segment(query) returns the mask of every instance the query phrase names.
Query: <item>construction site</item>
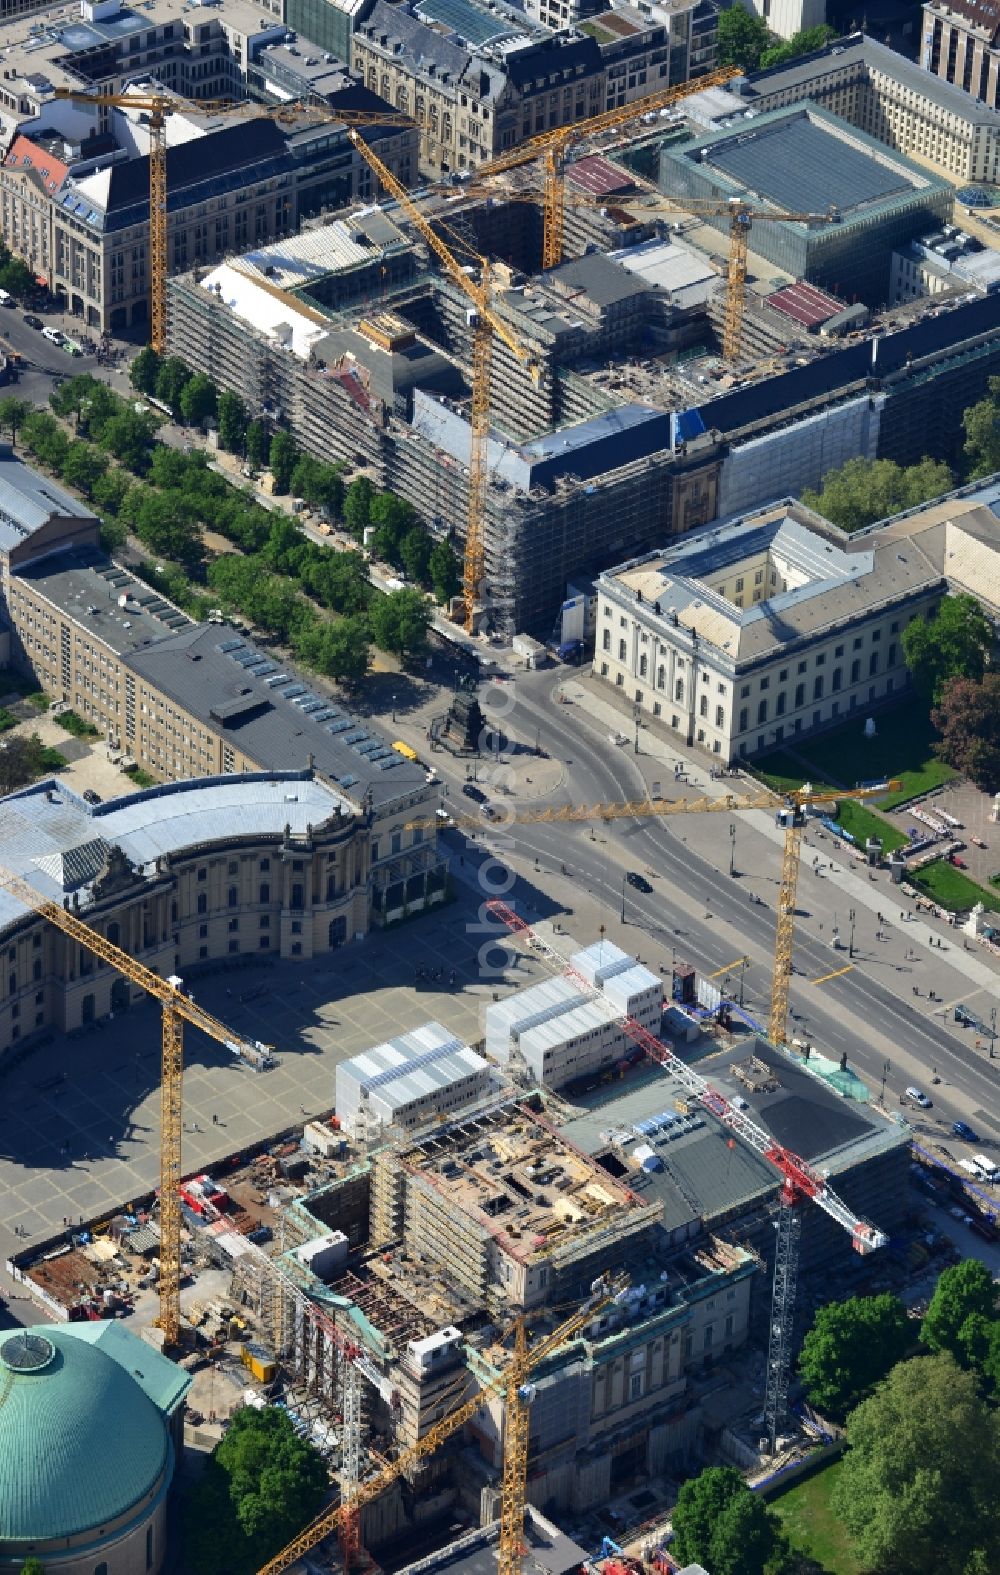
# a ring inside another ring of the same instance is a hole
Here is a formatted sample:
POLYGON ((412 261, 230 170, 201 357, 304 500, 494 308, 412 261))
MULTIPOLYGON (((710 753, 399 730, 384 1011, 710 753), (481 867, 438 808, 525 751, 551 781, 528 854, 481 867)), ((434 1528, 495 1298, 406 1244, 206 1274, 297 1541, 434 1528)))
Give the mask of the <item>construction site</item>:
POLYGON ((477 584, 469 624, 509 637, 519 629, 548 636, 570 578, 622 560, 735 511, 811 485, 851 453, 909 463, 929 450, 948 459, 959 440, 958 412, 995 368, 997 301, 955 290, 929 314, 921 301, 890 310, 879 300, 863 301, 838 260, 862 226, 868 282, 888 275, 892 247, 947 219, 953 197, 945 184, 899 158, 886 175, 884 150, 825 112, 787 112, 754 134, 753 148, 778 146, 778 168, 769 184, 748 158, 728 170, 725 134, 703 137, 705 126, 730 125, 740 101, 715 84, 695 93, 689 86, 650 98, 652 119, 669 114, 669 131, 638 124, 645 101, 529 142, 477 171, 474 181, 409 193, 358 143, 391 200, 166 282, 168 348, 289 430, 306 452, 335 459, 408 500, 434 535, 472 544, 465 570, 477 584), (829 168, 830 201, 819 211, 802 211, 796 138, 810 138, 809 155, 829 168), (863 175, 879 197, 879 224, 832 199, 863 175), (680 180, 699 148, 715 157, 720 168, 701 163, 697 194, 680 180), (578 154, 548 174, 540 165, 555 152, 578 154))

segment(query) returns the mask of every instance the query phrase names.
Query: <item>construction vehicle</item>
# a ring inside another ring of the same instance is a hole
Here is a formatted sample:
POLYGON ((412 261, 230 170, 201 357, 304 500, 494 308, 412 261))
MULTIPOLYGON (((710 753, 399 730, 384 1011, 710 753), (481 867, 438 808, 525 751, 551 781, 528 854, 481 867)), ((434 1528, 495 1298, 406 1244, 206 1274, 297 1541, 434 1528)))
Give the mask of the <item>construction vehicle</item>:
MULTIPOLYGON (((786 1418, 798 1257, 798 1203, 808 1197, 849 1234, 855 1250, 866 1255, 888 1244, 888 1237, 847 1205, 830 1187, 827 1178, 791 1150, 780 1145, 736 1103, 727 1098, 636 1020, 624 1015, 615 1020, 629 1038, 683 1087, 687 1101, 699 1103, 747 1146, 770 1162, 783 1177, 779 1212, 764 1413, 771 1453, 775 1451, 778 1435, 786 1418)), ((489 899, 485 905, 487 911, 564 973, 583 993, 589 994, 590 984, 558 949, 534 930, 500 899, 489 899)))
POLYGON ((245 1041, 184 993, 180 976, 162 979, 64 906, 43 897, 17 874, 0 866, 1 888, 162 1004, 160 1180, 160 1264, 158 1325, 166 1348, 175 1348, 180 1342, 182 1112, 183 1024, 187 1022, 255 1067, 269 1047, 245 1041))
MULTIPOLYGON (((608 821, 648 817, 661 818, 677 814, 732 813, 749 810, 772 811, 785 832, 783 858, 778 900, 774 968, 768 1038, 777 1046, 787 1042, 788 996, 794 938, 794 918, 802 836, 807 806, 871 799, 901 788, 898 780, 864 784, 852 790, 814 789, 809 785, 784 795, 766 788, 743 794, 727 793, 719 798, 657 799, 597 803, 592 805, 566 805, 518 810, 504 806, 493 812, 500 829, 525 824, 608 821)), ((453 816, 452 823, 456 828, 485 829, 482 814, 453 816)), ((406 823, 408 829, 433 827, 433 819, 424 818, 406 823)))
POLYGON ((345 1523, 355 1523, 348 1545, 357 1547, 357 1519, 364 1506, 378 1498, 392 1483, 428 1457, 475 1416, 492 1395, 503 1394, 507 1432, 503 1460, 499 1575, 519 1575, 522 1557, 524 1512, 526 1503, 530 1405, 533 1397, 528 1379, 538 1365, 581 1330, 600 1311, 625 1289, 625 1280, 597 1282, 591 1296, 573 1315, 533 1346, 528 1344, 525 1316, 518 1317, 506 1335, 513 1333, 513 1351, 505 1367, 467 1400, 436 1423, 415 1444, 407 1448, 371 1478, 358 1483, 348 1499, 322 1513, 259 1571, 257 1575, 279 1575, 335 1531, 340 1533, 345 1572, 350 1564, 342 1533, 345 1523))
POLYGON ((537 387, 541 382, 541 370, 532 352, 520 341, 512 325, 500 318, 492 307, 491 265, 485 257, 475 256, 480 280, 472 278, 401 184, 366 143, 356 128, 348 134, 385 189, 393 195, 470 303, 469 324, 472 331, 472 391, 468 507, 463 574, 466 631, 474 632, 477 609, 484 589, 485 567, 485 528, 488 480, 488 450, 492 349, 495 334, 528 371, 537 387))
POLYGON ((294 103, 271 108, 252 101, 185 100, 169 93, 129 91, 80 90, 56 87, 53 96, 81 104, 135 111, 148 116, 146 123, 149 134, 150 345, 158 354, 166 350, 166 287, 169 268, 167 242, 167 161, 166 120, 172 114, 213 116, 222 113, 245 112, 253 118, 293 120, 304 112, 348 126, 371 125, 411 125, 413 118, 400 112, 331 111, 319 112, 294 103))

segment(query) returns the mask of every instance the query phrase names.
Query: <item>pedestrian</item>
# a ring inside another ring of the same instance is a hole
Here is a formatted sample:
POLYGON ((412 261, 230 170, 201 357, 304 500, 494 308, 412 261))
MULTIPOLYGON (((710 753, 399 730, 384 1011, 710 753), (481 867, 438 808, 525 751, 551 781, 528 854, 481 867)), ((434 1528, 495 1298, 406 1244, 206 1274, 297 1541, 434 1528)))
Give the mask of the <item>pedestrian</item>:
POLYGON ((218 1125, 218 1117, 216 1113, 213 1113, 212 1117, 212 1121, 213 1125, 218 1125))

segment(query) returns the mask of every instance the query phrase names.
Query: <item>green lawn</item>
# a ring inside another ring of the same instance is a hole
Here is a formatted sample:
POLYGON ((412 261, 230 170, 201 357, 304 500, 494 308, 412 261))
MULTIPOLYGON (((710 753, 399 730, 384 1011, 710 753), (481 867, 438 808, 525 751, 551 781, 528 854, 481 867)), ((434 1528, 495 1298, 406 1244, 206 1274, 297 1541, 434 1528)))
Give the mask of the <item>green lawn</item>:
POLYGON ((150 788, 158 785, 158 779, 139 766, 126 773, 132 783, 140 789, 150 788))
POLYGON ((1000 895, 978 884, 943 858, 932 862, 912 876, 912 883, 930 896, 942 907, 954 912, 969 910, 978 902, 982 902, 987 910, 1000 912, 1000 895))
POLYGON ((884 817, 873 812, 863 805, 848 800, 840 803, 837 820, 854 838, 856 845, 863 849, 868 837, 877 837, 881 839, 885 855, 907 843, 907 836, 884 817))
POLYGON ((862 1575, 863 1566, 853 1554, 846 1532, 834 1515, 830 1505, 830 1496, 841 1469, 841 1461, 837 1461, 811 1477, 791 1487, 787 1492, 769 1501, 771 1507, 779 1517, 793 1548, 816 1561, 826 1575, 862 1575))
POLYGON ((5 731, 13 727, 17 724, 17 718, 9 710, 4 707, 0 707, 0 731, 5 731))
POLYGON ((853 787, 859 782, 883 776, 901 779, 903 789, 880 800, 880 808, 893 808, 954 778, 956 771, 934 757, 931 747, 936 736, 930 722, 928 706, 919 697, 911 696, 892 709, 878 712, 875 717, 877 731, 874 739, 864 739, 863 728, 866 713, 862 710, 841 727, 795 746, 797 753, 814 768, 818 778, 831 778, 844 787, 853 787))
POLYGON ((821 778, 809 776, 803 765, 781 749, 755 758, 752 764, 753 771, 762 777, 766 784, 776 791, 784 793, 800 789, 806 780, 810 780, 813 786, 818 787, 824 784, 821 778))

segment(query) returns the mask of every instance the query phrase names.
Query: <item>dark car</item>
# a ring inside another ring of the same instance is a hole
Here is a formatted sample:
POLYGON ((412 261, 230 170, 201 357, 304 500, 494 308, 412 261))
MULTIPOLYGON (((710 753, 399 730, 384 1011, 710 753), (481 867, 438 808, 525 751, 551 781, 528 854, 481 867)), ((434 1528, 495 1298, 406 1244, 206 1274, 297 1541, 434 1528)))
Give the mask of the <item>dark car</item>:
POLYGON ((626 876, 628 883, 637 890, 645 894, 650 894, 653 890, 652 884, 642 875, 634 871, 629 871, 626 876))
POLYGON ((24 323, 34 330, 41 330, 44 325, 42 319, 31 313, 26 313, 23 318, 24 323))
POLYGON ((96 805, 102 802, 101 796, 94 790, 89 788, 84 790, 83 795, 84 800, 89 804, 96 805))
POLYGON ((978 1134, 967 1124, 964 1121, 958 1120, 953 1123, 952 1130, 954 1135, 970 1143, 978 1143, 980 1140, 978 1134))
POLYGON ((462 794, 477 803, 485 803, 487 799, 486 793, 475 784, 471 782, 466 782, 462 788, 462 794))

